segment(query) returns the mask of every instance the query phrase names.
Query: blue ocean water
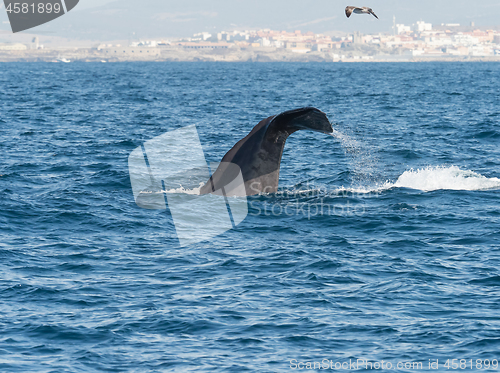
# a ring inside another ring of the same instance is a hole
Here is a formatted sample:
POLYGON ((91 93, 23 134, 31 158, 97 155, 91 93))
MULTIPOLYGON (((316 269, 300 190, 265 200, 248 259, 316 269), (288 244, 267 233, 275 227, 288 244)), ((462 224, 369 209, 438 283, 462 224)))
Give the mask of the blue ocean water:
POLYGON ((477 360, 500 360, 500 65, 495 63, 297 64, 166 63, 73 64, 17 63, 1 65, 0 87, 0 372, 161 372, 165 371, 268 372, 288 371, 327 359, 335 364, 363 358, 372 362, 422 362, 422 371, 429 371, 428 362, 439 360, 439 371, 446 371, 446 359, 467 359, 468 371, 481 371, 477 360), (304 131, 293 134, 286 143, 281 170, 280 193, 249 198, 249 216, 234 229, 201 244, 180 247, 170 211, 141 209, 134 203, 127 162, 130 153, 145 142, 168 131, 196 124, 207 160, 216 162, 262 119, 285 110, 314 105, 326 113, 336 128, 333 136, 304 131))

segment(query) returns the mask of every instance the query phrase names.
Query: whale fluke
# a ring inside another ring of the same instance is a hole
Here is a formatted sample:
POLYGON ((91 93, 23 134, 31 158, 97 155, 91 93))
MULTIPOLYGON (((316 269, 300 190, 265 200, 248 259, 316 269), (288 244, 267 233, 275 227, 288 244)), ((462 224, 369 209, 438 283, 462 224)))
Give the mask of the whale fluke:
POLYGON ((286 140, 291 134, 299 130, 308 130, 330 134, 334 131, 325 113, 315 108, 307 107, 284 112, 265 119, 255 126, 247 136, 235 144, 233 148, 226 153, 217 169, 212 176, 200 190, 200 194, 208 194, 223 190, 226 195, 241 195, 243 189, 248 196, 262 193, 276 193, 278 188, 280 165, 283 151, 286 140), (233 181, 240 175, 240 169, 244 184, 244 189, 240 186, 235 188, 233 181))

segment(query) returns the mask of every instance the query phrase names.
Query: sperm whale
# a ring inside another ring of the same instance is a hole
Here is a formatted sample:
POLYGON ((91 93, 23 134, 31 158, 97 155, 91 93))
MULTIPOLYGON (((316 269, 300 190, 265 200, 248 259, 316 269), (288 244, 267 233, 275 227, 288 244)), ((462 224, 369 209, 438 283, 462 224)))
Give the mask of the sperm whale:
POLYGON ((231 185, 241 172, 244 188, 240 186, 238 194, 253 195, 261 193, 273 193, 278 191, 280 165, 285 144, 288 137, 295 132, 301 130, 309 130, 329 134, 333 132, 332 126, 325 113, 313 107, 306 107, 298 109, 287 111, 277 115, 268 117, 257 124, 248 135, 239 141, 226 153, 217 169, 206 183, 200 190, 200 194, 207 194, 216 192, 225 188, 224 193, 231 195, 231 189, 235 190, 234 185, 231 185))

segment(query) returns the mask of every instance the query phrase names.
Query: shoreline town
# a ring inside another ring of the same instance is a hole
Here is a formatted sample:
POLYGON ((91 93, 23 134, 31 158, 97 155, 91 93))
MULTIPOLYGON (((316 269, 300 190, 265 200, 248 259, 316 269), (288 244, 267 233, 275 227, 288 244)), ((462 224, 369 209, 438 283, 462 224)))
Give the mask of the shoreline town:
POLYGON ((30 43, 0 43, 0 62, 75 62, 177 61, 276 62, 409 62, 432 61, 500 61, 500 27, 493 28, 475 27, 473 23, 468 26, 453 24, 434 25, 420 21, 410 26, 394 22, 392 33, 386 34, 364 35, 360 33, 329 35, 297 31, 291 32, 266 29, 214 33, 202 32, 191 37, 175 40, 153 40, 116 42, 95 44, 91 47, 48 47, 43 45, 38 36, 34 36, 30 43))

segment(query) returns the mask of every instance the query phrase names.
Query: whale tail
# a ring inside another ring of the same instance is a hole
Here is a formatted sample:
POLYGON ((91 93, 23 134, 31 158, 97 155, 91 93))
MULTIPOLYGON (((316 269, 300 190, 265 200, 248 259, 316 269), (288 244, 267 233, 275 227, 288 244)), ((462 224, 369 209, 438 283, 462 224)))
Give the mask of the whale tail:
POLYGON ((269 125, 269 130, 274 131, 285 131, 290 134, 299 130, 308 130, 326 133, 332 133, 333 131, 332 127, 325 113, 315 108, 309 107, 297 109, 284 112, 274 117, 269 125))
POLYGON ((282 155, 286 139, 293 133, 299 130, 308 130, 325 133, 333 133, 333 128, 325 113, 315 108, 307 107, 288 111, 265 119, 256 125, 248 135, 237 143, 223 158, 220 166, 200 190, 200 194, 214 193, 229 185, 234 185, 234 180, 241 172, 244 188, 237 186, 238 191, 244 190, 246 195, 252 195, 260 193, 273 193, 277 191, 279 180, 279 172, 282 155), (230 163, 240 168, 228 167, 230 163))

